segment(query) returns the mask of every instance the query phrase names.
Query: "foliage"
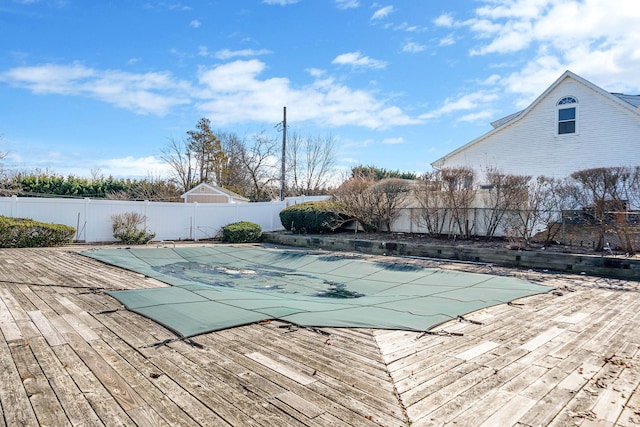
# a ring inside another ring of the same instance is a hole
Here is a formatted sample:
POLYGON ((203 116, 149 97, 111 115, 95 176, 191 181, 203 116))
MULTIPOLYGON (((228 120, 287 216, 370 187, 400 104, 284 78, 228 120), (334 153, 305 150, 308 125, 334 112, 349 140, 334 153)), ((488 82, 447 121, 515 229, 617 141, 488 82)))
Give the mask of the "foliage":
POLYGON ((76 232, 75 228, 60 224, 49 224, 23 218, 12 218, 0 216, 0 247, 40 247, 59 246, 71 242, 76 232))
POLYGON ((30 173, 17 173, 10 179, 12 187, 17 189, 13 193, 22 196, 53 196, 87 198, 103 198, 137 200, 152 200, 175 201, 179 200, 180 192, 174 184, 165 180, 151 177, 139 180, 133 179, 118 179, 111 177, 95 176, 90 179, 72 175, 66 176, 59 175, 46 171, 38 171, 30 173))
MULTIPOLYGON (((200 182, 214 183, 244 196, 253 201, 265 201, 273 199, 279 192, 279 186, 282 164, 281 143, 277 136, 273 136, 263 132, 256 133, 249 138, 240 138, 235 133, 219 130, 213 133, 209 119, 203 118, 198 123, 195 130, 188 131, 186 140, 181 141, 170 140, 170 144, 163 150, 162 159, 169 165, 172 172, 172 181, 185 193, 200 182)), ((335 162, 335 141, 333 137, 318 137, 302 136, 294 132, 290 134, 286 144, 285 160, 286 164, 286 193, 291 196, 325 194, 335 162)))
POLYGON ((113 236, 121 242, 125 244, 145 244, 154 239, 155 237, 155 233, 150 232, 143 228, 138 228, 146 221, 146 217, 136 212, 126 212, 121 214, 115 214, 111 216, 112 224, 113 236))
POLYGON ((199 182, 211 183, 214 182, 217 184, 223 182, 224 169, 227 161, 227 157, 222 149, 221 143, 211 129, 211 121, 207 118, 201 118, 196 125, 196 130, 187 131, 188 137, 187 141, 189 150, 193 155, 197 162, 197 168, 199 175, 199 182))
POLYGON ((106 197, 113 200, 142 200, 159 201, 176 202, 181 201, 180 197, 181 193, 174 183, 160 178, 155 178, 149 175, 145 180, 131 181, 127 188, 119 192, 112 193, 108 193, 106 197))
POLYGON ((330 201, 315 201, 302 203, 290 206, 280 212, 280 219, 283 226, 289 231, 300 234, 305 233, 327 233, 332 232, 341 227, 350 217, 345 214, 343 204, 330 201))
POLYGON ((402 172, 398 170, 388 170, 383 168, 379 168, 372 165, 365 166, 361 165, 357 165, 351 169, 351 177, 361 176, 365 177, 370 178, 377 181, 388 178, 396 178, 408 180, 416 180, 417 178, 416 174, 412 172, 402 172))
POLYGON ((259 225, 251 222, 243 221, 225 225, 227 226, 222 227, 222 239, 224 242, 235 243, 250 243, 259 242, 263 231, 259 225))

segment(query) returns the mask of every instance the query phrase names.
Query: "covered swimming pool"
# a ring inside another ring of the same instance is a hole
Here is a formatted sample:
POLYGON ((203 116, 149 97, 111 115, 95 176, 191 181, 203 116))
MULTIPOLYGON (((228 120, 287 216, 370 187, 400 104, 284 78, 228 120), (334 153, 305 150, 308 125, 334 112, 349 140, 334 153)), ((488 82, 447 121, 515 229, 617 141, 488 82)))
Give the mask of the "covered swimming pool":
POLYGON ((386 262, 364 260, 347 254, 335 255, 310 254, 303 251, 272 249, 258 247, 217 245, 205 247, 145 248, 110 249, 82 252, 86 256, 157 279, 172 286, 150 289, 115 291, 109 293, 129 309, 162 324, 183 338, 269 319, 276 319, 307 327, 355 327, 425 331, 445 322, 480 309, 551 290, 546 286, 510 277, 452 271, 386 262))

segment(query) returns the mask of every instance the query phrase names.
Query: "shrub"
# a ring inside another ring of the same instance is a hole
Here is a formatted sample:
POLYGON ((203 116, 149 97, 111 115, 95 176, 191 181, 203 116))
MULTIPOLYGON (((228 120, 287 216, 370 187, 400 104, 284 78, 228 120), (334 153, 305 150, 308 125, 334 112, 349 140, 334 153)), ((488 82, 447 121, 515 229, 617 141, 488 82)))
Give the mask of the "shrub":
POLYGON ((144 223, 146 219, 145 216, 135 212, 127 212, 120 214, 115 214, 111 216, 112 222, 113 236, 121 242, 125 244, 145 244, 155 238, 156 234, 143 229, 138 228, 138 226, 144 223))
POLYGON ((261 237, 262 231, 261 227, 257 224, 250 222, 243 221, 230 224, 222 227, 222 239, 224 242, 235 243, 250 243, 259 242, 261 237))
POLYGON ((71 243, 76 232, 75 228, 66 225, 58 224, 49 224, 23 218, 12 218, 0 216, 0 247, 8 248, 29 247, 40 247, 59 246, 64 244, 71 243))
POLYGON ((290 206, 281 211, 279 215, 282 224, 286 230, 296 233, 322 233, 333 232, 344 224, 350 218, 344 213, 343 204, 331 201, 316 201, 302 203, 290 206))

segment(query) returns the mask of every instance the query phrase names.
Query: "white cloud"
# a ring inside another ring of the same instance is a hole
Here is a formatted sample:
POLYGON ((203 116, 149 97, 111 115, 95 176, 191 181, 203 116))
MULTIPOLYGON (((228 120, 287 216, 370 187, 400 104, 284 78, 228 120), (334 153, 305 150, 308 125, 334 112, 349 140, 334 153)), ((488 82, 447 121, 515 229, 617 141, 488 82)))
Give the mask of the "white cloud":
POLYGON ((530 58, 526 64, 504 80, 506 91, 528 95, 527 102, 546 88, 566 69, 573 71, 607 90, 614 91, 638 90, 640 86, 640 76, 637 72, 640 67, 640 32, 633 30, 640 21, 640 10, 637 6, 637 0, 617 0, 614 4, 606 0, 484 0, 485 4, 476 10, 474 18, 464 22, 452 23, 466 26, 481 43, 470 52, 474 55, 509 54, 517 52, 531 52, 530 58))
POLYGON ((363 55, 359 52, 352 52, 339 55, 332 61, 332 64, 343 65, 349 65, 353 67, 362 67, 378 69, 385 68, 387 63, 383 61, 373 59, 363 55))
POLYGON ((189 85, 187 83, 175 80, 169 72, 155 72, 136 74, 113 70, 98 70, 78 64, 68 65, 46 64, 38 66, 19 67, 0 73, 0 82, 5 82, 12 86, 28 89, 37 94, 55 94, 73 96, 79 96, 96 99, 142 114, 166 115, 172 107, 190 102, 183 94, 189 85))
POLYGON ((230 59, 236 57, 248 57, 264 55, 273 53, 272 51, 265 49, 256 50, 252 49, 247 49, 237 50, 233 51, 228 49, 223 49, 215 52, 214 56, 219 59, 225 60, 230 59))
MULTIPOLYGON (((637 0, 618 0, 614 5, 608 0, 480 0, 481 5, 473 11, 474 15, 471 19, 458 21, 450 14, 442 14, 434 22, 436 26, 457 30, 442 40, 441 45, 463 38, 461 30, 468 30, 475 45, 469 52, 471 56, 481 56, 494 63, 489 66, 502 69, 501 75, 493 74, 478 84, 489 87, 490 93, 503 92, 512 96, 517 108, 525 108, 566 70, 570 70, 582 76, 608 91, 639 93, 640 86, 640 32, 632 30, 640 20, 640 10, 637 6, 637 0), (493 60, 499 54, 499 63, 493 60)), ((448 99, 441 108, 427 113, 420 118, 428 119, 455 111, 469 111, 463 105, 473 99, 473 94, 454 100, 448 99)), ((478 111, 469 113, 457 120, 470 121, 488 118, 491 110, 489 103, 474 102, 478 111)))
POLYGON ((304 71, 306 71, 313 77, 318 78, 323 76, 324 74, 325 76, 325 71, 321 69, 313 68, 309 68, 304 71))
POLYGON ((392 27, 391 28, 396 31, 413 32, 419 32, 426 31, 426 27, 422 27, 417 25, 411 25, 406 22, 403 22, 403 23, 396 25, 392 27))
POLYGON ((397 137, 395 138, 387 138, 382 141, 383 144, 394 145, 398 145, 404 143, 404 139, 401 137, 397 137))
POLYGON ((403 52, 416 53, 426 50, 426 46, 413 42, 408 42, 403 45, 402 50, 403 52))
POLYGON ((336 6, 338 9, 343 10, 354 8, 356 8, 360 5, 358 0, 335 0, 336 6))
POLYGON ((453 34, 451 34, 447 36, 439 40, 439 46, 449 46, 455 44, 455 38, 453 34))
POLYGON ((172 171, 166 162, 159 157, 155 156, 134 157, 130 156, 119 158, 97 158, 93 157, 89 160, 85 154, 66 151, 63 147, 62 151, 53 151, 45 149, 37 150, 42 147, 37 144, 14 141, 14 145, 21 145, 21 150, 11 150, 4 160, 6 169, 18 172, 51 171, 64 176, 70 175, 79 176, 89 176, 92 171, 98 170, 105 176, 113 176, 117 178, 135 178, 140 179, 148 177, 169 177, 172 171))
POLYGON ((280 122, 282 106, 287 106, 288 112, 297 122, 312 121, 325 125, 335 126, 352 125, 375 129, 381 129, 396 125, 405 125, 419 122, 404 113, 398 106, 390 105, 384 100, 378 100, 372 93, 362 90, 355 90, 338 83, 332 78, 317 78, 313 84, 297 88, 286 78, 268 78, 260 81, 259 76, 267 67, 263 62, 254 59, 245 61, 236 61, 200 71, 199 76, 200 83, 205 89, 201 92, 202 100, 198 107, 214 121, 221 125, 246 121, 268 122, 275 123, 280 122))
POLYGON ((298 2, 298 0, 263 0, 263 3, 270 5, 277 5, 284 6, 290 4, 294 4, 298 2))
MULTIPOLYGON (((421 115, 420 118, 425 120, 432 119, 451 114, 457 114, 461 112, 473 110, 473 114, 477 115, 478 111, 485 110, 489 104, 497 99, 498 97, 496 93, 487 91, 480 91, 462 95, 456 98, 447 98, 441 107, 421 115)), ((473 117, 468 115, 465 117, 473 117)))
MULTIPOLYGON (((222 125, 250 122, 269 123, 279 123, 282 107, 286 105, 297 122, 312 121, 324 126, 355 126, 376 129, 420 123, 418 119, 409 116, 403 110, 375 92, 351 88, 339 82, 322 70, 314 69, 306 70, 313 79, 311 84, 295 87, 289 79, 281 77, 260 77, 267 69, 267 64, 256 59, 233 61, 209 68, 201 67, 197 74, 197 82, 177 81, 170 72, 159 72, 135 74, 116 70, 100 70, 79 64, 61 65, 52 64, 14 68, 0 73, 0 81, 15 87, 23 88, 42 95, 52 94, 90 98, 142 114, 164 115, 172 112, 181 104, 191 104, 217 124, 222 125)), ((359 56, 360 65, 375 66, 375 61, 359 56)))
POLYGON ((377 20, 382 19, 386 17, 392 13, 394 9, 393 6, 385 6, 375 11, 373 15, 371 16, 371 20, 377 20))
POLYGON ((202 24, 200 20, 194 19, 189 24, 190 27, 195 28, 199 28, 202 24))
MULTIPOLYGON (((188 11, 192 10, 192 8, 179 2, 163 2, 165 1, 154 2, 148 1, 143 3, 143 7, 146 9, 155 10, 159 10, 182 11, 188 11)), ((60 1, 71 1, 69 0, 57 0, 60 1)))
POLYGON ((468 114, 467 114, 457 118, 456 121, 461 122, 486 122, 491 120, 494 116, 494 112, 491 110, 484 110, 468 114))
POLYGON ((108 159, 97 161, 96 166, 92 169, 100 169, 106 176, 111 175, 115 177, 155 177, 157 176, 166 177, 170 175, 172 171, 166 162, 160 158, 154 156, 138 157, 127 156, 122 158, 108 159))
POLYGON ((433 21, 435 25, 443 27, 449 28, 453 27, 454 23, 454 20, 452 16, 448 14, 442 14, 437 18, 433 21))

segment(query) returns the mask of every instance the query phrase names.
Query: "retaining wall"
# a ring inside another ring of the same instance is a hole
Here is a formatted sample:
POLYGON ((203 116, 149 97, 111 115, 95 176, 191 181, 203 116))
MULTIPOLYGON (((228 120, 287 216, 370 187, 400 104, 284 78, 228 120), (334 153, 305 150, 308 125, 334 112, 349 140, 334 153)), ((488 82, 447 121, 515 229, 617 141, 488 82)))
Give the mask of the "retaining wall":
POLYGON ((517 250, 438 245, 403 242, 388 242, 373 240, 315 235, 298 235, 282 232, 273 232, 263 234, 263 242, 282 245, 319 248, 329 250, 358 252, 377 255, 410 256, 487 263, 504 266, 586 274, 635 280, 640 280, 640 259, 621 257, 517 250))

